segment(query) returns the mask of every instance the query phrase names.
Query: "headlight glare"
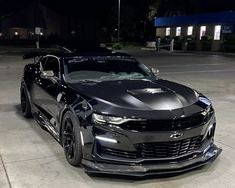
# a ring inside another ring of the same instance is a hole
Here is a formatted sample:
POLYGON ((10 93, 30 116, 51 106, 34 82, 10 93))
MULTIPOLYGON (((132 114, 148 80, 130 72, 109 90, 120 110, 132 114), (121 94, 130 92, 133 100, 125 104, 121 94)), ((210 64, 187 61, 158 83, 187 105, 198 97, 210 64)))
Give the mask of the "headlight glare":
POLYGON ((128 121, 130 121, 130 119, 121 117, 117 117, 105 115, 101 115, 99 114, 93 113, 92 118, 94 122, 101 124, 116 124, 116 125, 124 123, 128 121))
POLYGON ((213 113, 213 109, 211 105, 209 105, 202 113, 202 115, 206 116, 207 115, 211 115, 213 113))

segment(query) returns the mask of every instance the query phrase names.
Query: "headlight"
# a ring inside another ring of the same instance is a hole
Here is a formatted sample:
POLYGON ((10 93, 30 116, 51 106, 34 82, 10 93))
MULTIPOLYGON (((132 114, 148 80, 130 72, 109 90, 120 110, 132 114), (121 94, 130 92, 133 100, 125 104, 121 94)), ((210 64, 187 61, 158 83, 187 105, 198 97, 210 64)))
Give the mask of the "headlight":
POLYGON ((199 97, 199 101, 200 101, 206 105, 210 106, 212 103, 211 102, 208 98, 201 96, 199 97))
POLYGON ((214 109, 213 109, 211 101, 207 98, 203 96, 200 96, 199 99, 199 101, 203 103, 206 107, 202 113, 203 116, 205 116, 205 122, 209 121, 212 116, 214 113, 214 109))
POLYGON ((98 114, 94 113, 93 112, 92 118, 94 122, 101 124, 114 124, 118 125, 126 122, 129 121, 134 120, 132 119, 125 118, 121 117, 118 117, 103 115, 98 114))

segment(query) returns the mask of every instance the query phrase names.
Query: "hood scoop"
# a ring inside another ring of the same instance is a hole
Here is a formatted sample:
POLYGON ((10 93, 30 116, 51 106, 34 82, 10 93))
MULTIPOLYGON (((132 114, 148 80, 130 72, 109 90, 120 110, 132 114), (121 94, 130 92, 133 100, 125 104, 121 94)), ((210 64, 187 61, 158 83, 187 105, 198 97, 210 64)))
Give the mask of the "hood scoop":
POLYGON ((178 109, 184 107, 183 102, 184 102, 184 98, 182 98, 181 96, 167 88, 161 87, 158 87, 154 88, 146 88, 134 90, 126 90, 127 93, 143 103, 149 108, 153 110, 169 110, 178 109))
POLYGON ((98 83, 93 85, 75 84, 70 84, 70 86, 86 96, 95 99, 96 103, 95 108, 105 109, 110 110, 110 108, 115 109, 121 109, 146 110, 173 110, 183 108, 191 105, 198 100, 193 90, 184 86, 172 82, 161 80, 154 81, 136 80, 124 80, 122 81, 106 81, 98 83))
POLYGON ((145 94, 158 94, 168 92, 166 91, 161 88, 144 88, 146 89, 131 90, 127 90, 127 93, 136 96, 134 95, 145 94))

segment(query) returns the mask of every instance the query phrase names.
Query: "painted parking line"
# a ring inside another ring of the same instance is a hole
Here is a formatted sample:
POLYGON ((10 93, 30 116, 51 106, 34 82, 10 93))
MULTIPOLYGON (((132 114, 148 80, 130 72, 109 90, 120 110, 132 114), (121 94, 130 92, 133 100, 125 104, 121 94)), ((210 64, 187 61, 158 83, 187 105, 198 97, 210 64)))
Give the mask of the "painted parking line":
POLYGON ((157 65, 152 67, 159 68, 166 68, 170 67, 168 68, 175 67, 173 68, 178 67, 188 67, 203 66, 216 66, 227 65, 231 65, 228 63, 212 63, 208 64, 185 64, 187 65, 183 64, 179 64, 167 65, 159 65, 159 66, 157 65))
POLYGON ((161 75, 178 74, 193 74, 197 73, 195 74, 200 73, 212 73, 227 72, 235 72, 235 69, 230 69, 228 70, 212 70, 198 71, 181 71, 167 72, 161 72, 161 75))
POLYGON ((1 155, 0 153, 0 160, 2 164, 5 174, 9 188, 12 188, 11 182, 6 168, 5 164, 1 155))

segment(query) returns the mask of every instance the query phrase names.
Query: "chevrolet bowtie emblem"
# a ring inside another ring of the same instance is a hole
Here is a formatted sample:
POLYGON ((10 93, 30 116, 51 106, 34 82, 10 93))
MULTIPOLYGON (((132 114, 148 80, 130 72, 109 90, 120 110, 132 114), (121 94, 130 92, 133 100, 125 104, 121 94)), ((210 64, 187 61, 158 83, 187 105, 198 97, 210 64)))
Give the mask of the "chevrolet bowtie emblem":
POLYGON ((172 134, 171 133, 170 138, 172 138, 176 139, 181 137, 185 134, 181 132, 180 132, 176 132, 172 134))

